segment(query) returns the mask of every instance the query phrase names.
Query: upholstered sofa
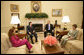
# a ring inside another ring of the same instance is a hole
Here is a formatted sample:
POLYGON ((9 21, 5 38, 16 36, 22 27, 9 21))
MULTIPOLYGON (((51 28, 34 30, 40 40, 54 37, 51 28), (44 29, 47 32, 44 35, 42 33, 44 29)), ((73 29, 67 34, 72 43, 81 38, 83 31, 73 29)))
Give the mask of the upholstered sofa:
POLYGON ((83 54, 83 29, 81 29, 77 28, 77 29, 79 32, 77 36, 76 40, 70 40, 66 42, 68 43, 66 43, 64 48, 66 49, 68 53, 73 54, 83 54))
POLYGON ((27 45, 25 45, 18 47, 12 47, 11 43, 10 43, 8 35, 5 33, 1 33, 1 54, 26 54, 28 51, 27 47, 25 46, 27 45))

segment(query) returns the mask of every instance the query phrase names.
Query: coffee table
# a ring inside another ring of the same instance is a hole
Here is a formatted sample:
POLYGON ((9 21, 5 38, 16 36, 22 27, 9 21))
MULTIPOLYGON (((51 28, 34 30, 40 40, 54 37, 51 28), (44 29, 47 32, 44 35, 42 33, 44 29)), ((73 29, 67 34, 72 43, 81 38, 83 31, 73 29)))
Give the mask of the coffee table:
POLYGON ((43 40, 41 40, 41 49, 42 51, 42 46, 43 44, 46 54, 64 54, 64 50, 61 48, 62 47, 57 44, 56 46, 54 46, 50 47, 45 45, 43 40))

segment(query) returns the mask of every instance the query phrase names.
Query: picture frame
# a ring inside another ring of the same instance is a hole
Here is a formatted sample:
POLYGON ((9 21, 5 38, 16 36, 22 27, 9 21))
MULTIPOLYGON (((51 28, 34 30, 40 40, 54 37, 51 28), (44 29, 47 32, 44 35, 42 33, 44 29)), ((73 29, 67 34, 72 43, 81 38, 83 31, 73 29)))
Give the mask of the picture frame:
POLYGON ((19 12, 19 6, 15 4, 10 4, 10 8, 11 12, 19 12))
POLYGON ((62 9, 52 9, 52 17, 62 17, 62 9))
POLYGON ((41 13, 41 1, 31 1, 31 13, 41 13))

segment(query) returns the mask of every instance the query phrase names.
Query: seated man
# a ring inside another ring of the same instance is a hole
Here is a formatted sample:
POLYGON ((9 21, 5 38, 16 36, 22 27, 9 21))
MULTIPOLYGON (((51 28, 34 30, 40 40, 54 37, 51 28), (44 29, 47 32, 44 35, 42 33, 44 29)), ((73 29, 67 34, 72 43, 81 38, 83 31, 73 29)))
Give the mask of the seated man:
POLYGON ((52 24, 51 25, 49 19, 48 22, 45 26, 44 38, 45 36, 46 38, 47 33, 51 33, 53 37, 54 35, 53 28, 54 30, 54 28, 52 24))
POLYGON ((30 35, 31 41, 33 45, 34 43, 32 37, 33 39, 33 34, 35 37, 35 42, 37 42, 37 35, 35 31, 33 25, 32 27, 32 22, 29 22, 29 25, 27 27, 27 34, 30 35))
POLYGON ((64 47, 66 42, 69 40, 73 40, 76 39, 78 32, 78 30, 76 30, 77 26, 78 25, 74 24, 72 26, 72 30, 69 31, 67 35, 63 36, 61 40, 61 46, 64 47))

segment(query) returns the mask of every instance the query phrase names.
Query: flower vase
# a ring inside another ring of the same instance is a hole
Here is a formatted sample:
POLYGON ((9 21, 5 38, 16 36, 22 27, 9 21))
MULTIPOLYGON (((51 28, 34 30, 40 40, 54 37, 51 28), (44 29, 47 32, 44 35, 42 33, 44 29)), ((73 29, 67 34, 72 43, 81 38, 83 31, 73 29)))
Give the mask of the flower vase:
POLYGON ((46 45, 46 46, 52 48, 50 47, 54 47, 54 45, 51 45, 51 46, 47 44, 46 45))

